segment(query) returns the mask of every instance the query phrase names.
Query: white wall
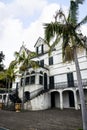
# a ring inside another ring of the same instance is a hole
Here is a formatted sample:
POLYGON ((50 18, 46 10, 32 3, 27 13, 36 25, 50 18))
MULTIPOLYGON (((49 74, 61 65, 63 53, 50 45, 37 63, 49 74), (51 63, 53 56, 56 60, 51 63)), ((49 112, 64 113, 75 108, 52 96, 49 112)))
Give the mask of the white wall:
MULTIPOLYGON (((24 91, 24 92, 29 91, 30 93, 30 98, 36 97, 34 96, 37 95, 42 89, 43 91, 43 86, 41 85, 34 85, 36 84, 32 85, 34 84, 25 86, 24 91)), ((23 96, 23 87, 20 87, 18 91, 19 91, 19 97, 22 98, 23 96)))
POLYGON ((24 104, 24 108, 27 110, 43 110, 47 109, 51 107, 51 102, 50 98, 51 100, 50 95, 49 93, 45 93, 35 98, 24 104))

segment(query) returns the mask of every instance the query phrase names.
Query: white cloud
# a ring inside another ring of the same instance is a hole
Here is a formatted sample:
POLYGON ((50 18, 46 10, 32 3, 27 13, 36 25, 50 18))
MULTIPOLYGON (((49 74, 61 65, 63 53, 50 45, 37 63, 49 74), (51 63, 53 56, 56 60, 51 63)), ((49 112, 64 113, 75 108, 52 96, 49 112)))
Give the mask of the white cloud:
POLYGON ((36 30, 38 29, 39 31, 39 27, 37 28, 35 30, 35 24, 37 27, 37 22, 33 23, 26 28, 24 28, 22 19, 27 17, 28 17, 33 14, 34 16, 36 12, 37 14, 37 11, 42 11, 42 10, 46 4, 47 3, 46 0, 32 0, 32 2, 31 2, 27 0, 23 1, 25 0, 14 0, 13 2, 9 4, 5 4, 1 2, 0 3, 0 39, 1 47, 0 45, 1 51, 3 51, 5 55, 5 63, 7 67, 9 63, 12 59, 13 61, 13 55, 14 51, 18 51, 21 45, 22 45, 22 41, 25 41, 25 45, 27 43, 29 48, 33 48, 32 46, 32 42, 35 43, 35 41, 31 39, 33 39, 33 37, 36 37, 37 32, 36 30))
POLYGON ((23 18, 29 17, 31 15, 35 14, 35 12, 39 11, 43 10, 42 9, 46 4, 47 3, 46 0, 31 0, 33 1, 25 0, 14 0, 13 2, 8 5, 7 10, 12 17, 16 17, 23 18))

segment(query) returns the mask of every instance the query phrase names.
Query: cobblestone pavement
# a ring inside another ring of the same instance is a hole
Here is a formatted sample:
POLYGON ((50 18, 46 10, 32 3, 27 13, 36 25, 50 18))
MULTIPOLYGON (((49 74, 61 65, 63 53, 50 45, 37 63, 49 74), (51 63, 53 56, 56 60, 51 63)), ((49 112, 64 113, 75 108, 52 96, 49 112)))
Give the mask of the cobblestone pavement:
POLYGON ((71 109, 66 109, 62 110, 56 109, 48 109, 50 110, 38 111, 26 111, 22 112, 8 111, 0 110, 0 127, 4 127, 9 129, 12 130, 79 130, 77 129, 82 128, 82 126, 81 113, 79 109, 78 111, 71 109))

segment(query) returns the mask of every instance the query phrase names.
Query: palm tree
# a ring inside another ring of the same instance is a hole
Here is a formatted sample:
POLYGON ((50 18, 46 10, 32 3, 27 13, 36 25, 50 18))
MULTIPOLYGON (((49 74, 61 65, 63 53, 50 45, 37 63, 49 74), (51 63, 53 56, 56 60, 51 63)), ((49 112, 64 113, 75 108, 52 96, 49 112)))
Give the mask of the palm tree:
MULTIPOLYGON (((34 68, 34 69, 38 67, 38 63, 35 61, 31 59, 35 57, 36 57, 37 54, 34 52, 32 52, 26 53, 26 51, 22 51, 21 55, 19 52, 15 52, 16 61, 17 61, 20 67, 19 68, 19 73, 23 73, 24 75, 25 71, 28 71, 26 70, 30 67, 34 68)), ((25 83, 25 79, 23 76, 23 96, 22 105, 22 109, 24 109, 24 93, 25 83)))
POLYGON ((75 62, 77 77, 79 91, 81 106, 82 115, 83 125, 83 129, 86 130, 87 130, 87 113, 85 103, 84 93, 83 90, 81 76, 78 60, 77 55, 77 48, 83 47, 83 48, 85 47, 85 43, 84 39, 80 37, 78 30, 81 25, 86 23, 87 21, 87 16, 85 16, 85 17, 82 21, 78 23, 78 19, 77 15, 78 17, 78 11, 77 13, 79 6, 79 4, 83 4, 84 0, 77 0, 73 1, 73 0, 70 3, 70 7, 68 16, 66 19, 66 17, 62 10, 61 9, 56 13, 55 18, 55 22, 47 23, 44 24, 45 28, 45 39, 47 43, 50 48, 49 53, 52 51, 55 46, 59 43, 60 39, 62 39, 62 54, 63 62, 68 61, 69 61, 69 62, 73 60, 75 62), (54 37, 54 41, 51 46, 50 42, 54 37), (59 17, 59 22, 58 20, 59 17))
POLYGON ((17 62, 15 61, 16 60, 12 61, 7 69, 1 72, 0 73, 0 79, 1 79, 7 82, 6 86, 7 84, 6 88, 7 86, 6 91, 8 91, 8 97, 7 104, 8 106, 9 97, 9 93, 11 89, 12 86, 11 86, 13 82, 14 81, 15 81, 17 71, 16 70, 17 67, 16 66, 17 62))
POLYGON ((16 66, 17 62, 15 60, 11 62, 9 66, 6 70, 0 72, 0 79, 3 80, 7 80, 9 85, 8 86, 9 90, 10 88, 11 83, 15 80, 17 71, 16 70, 17 67, 16 66))
MULTIPOLYGON (((8 95, 9 97, 9 93, 11 86, 11 85, 15 80, 17 72, 17 70, 16 72, 17 66, 16 67, 17 63, 14 59, 13 61, 10 62, 12 63, 10 63, 8 68, 5 73, 5 79, 7 80, 8 86, 8 95)), ((7 104, 8 106, 8 102, 7 100, 7 104)))

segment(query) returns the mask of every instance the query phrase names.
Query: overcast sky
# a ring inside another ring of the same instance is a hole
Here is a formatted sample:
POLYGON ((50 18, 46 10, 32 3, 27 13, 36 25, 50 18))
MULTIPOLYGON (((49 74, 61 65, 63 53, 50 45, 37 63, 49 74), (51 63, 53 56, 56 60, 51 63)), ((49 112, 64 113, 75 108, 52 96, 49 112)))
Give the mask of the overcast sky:
MULTIPOLYGON (((4 51, 3 52, 5 55, 5 59, 4 63, 6 67, 8 66, 10 62, 14 59, 14 52, 19 50, 23 43, 24 41, 25 46, 29 49, 31 50, 32 48, 34 51, 34 45, 36 42, 39 36, 43 38, 44 38, 44 32, 43 23, 49 22, 54 20, 53 15, 54 17, 55 13, 60 7, 67 13, 69 6, 70 0, 0 0, 0 51, 4 51)), ((79 13, 80 15, 80 19, 82 19, 87 13, 87 0, 85 0, 84 4, 81 6, 80 7, 79 13)), ((87 35, 87 24, 82 27, 82 32, 85 34, 83 35, 87 35)))

